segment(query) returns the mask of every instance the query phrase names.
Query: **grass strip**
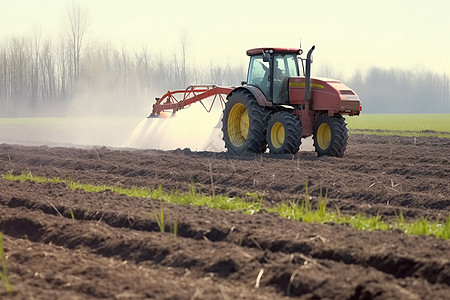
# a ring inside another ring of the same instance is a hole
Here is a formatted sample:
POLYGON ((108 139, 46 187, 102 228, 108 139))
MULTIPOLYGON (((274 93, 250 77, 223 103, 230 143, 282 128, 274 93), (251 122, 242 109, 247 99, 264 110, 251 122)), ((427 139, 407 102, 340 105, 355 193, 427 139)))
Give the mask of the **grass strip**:
MULTIPOLYGON (((332 222, 340 224, 348 224, 356 229, 369 231, 374 230, 384 230, 399 229, 410 235, 433 235, 438 238, 450 239, 450 216, 442 222, 429 220, 423 218, 410 222, 406 222, 400 210, 395 224, 384 222, 380 215, 372 217, 363 216, 359 213, 353 216, 342 216, 338 208, 332 210, 327 207, 327 191, 323 197, 319 196, 318 204, 314 208, 310 201, 307 184, 304 198, 301 202, 297 201, 284 202, 272 208, 265 208, 266 211, 278 213, 283 218, 310 223, 327 223, 332 222)), ((30 173, 23 173, 19 175, 5 174, 1 178, 12 181, 32 181, 38 183, 50 182, 55 183, 64 183, 73 190, 79 189, 91 192, 101 192, 108 191, 134 197, 159 199, 164 202, 185 205, 206 206, 216 209, 236 211, 246 214, 258 213, 262 208, 263 198, 255 193, 247 193, 248 200, 235 197, 231 198, 223 195, 208 196, 195 191, 192 181, 188 193, 174 192, 166 192, 162 190, 161 185, 158 189, 152 190, 146 188, 132 187, 131 189, 101 185, 91 185, 58 178, 50 178, 35 176, 30 173)))
MULTIPOLYGON (((317 208, 311 208, 305 200, 301 203, 294 201, 286 203, 284 202, 273 208, 265 209, 269 212, 273 212, 277 213, 284 218, 310 223, 328 223, 332 222, 340 224, 348 224, 358 230, 372 231, 375 230, 385 230, 399 229, 410 235, 433 235, 438 238, 446 239, 450 239, 450 216, 442 222, 436 221, 431 221, 425 218, 421 218, 411 222, 405 221, 403 217, 397 217, 397 221, 393 224, 383 221, 380 215, 370 217, 364 216, 359 213, 353 216, 342 216, 337 207, 335 211, 331 210, 326 207, 326 198, 318 202, 317 208)), ((403 216, 400 210, 399 215, 403 216)))
POLYGON ((433 235, 438 238, 446 239, 450 239, 450 216, 442 222, 436 221, 431 221, 425 218, 421 218, 411 222, 397 220, 397 222, 393 224, 383 221, 380 215, 369 217, 363 216, 359 213, 353 216, 342 216, 338 213, 328 209, 324 209, 325 203, 320 203, 316 209, 309 209, 305 208, 304 204, 300 204, 296 202, 291 202, 287 203, 283 203, 273 208, 266 209, 270 212, 275 212, 284 218, 305 222, 320 223, 328 223, 332 222, 340 224, 348 224, 358 230, 367 230, 365 231, 399 229, 410 235, 433 235))
POLYGON ((188 193, 177 192, 167 192, 163 190, 161 186, 153 190, 146 188, 137 187, 127 188, 118 187, 103 185, 97 185, 85 184, 68 179, 52 178, 48 178, 34 175, 30 173, 22 173, 21 175, 5 174, 1 178, 12 181, 32 181, 38 183, 43 183, 47 182, 54 183, 63 183, 73 190, 79 189, 89 192, 103 192, 110 191, 115 193, 133 197, 157 199, 167 203, 173 203, 185 205, 206 206, 215 209, 238 211, 247 214, 252 214, 261 210, 262 198, 253 193, 248 193, 247 199, 243 199, 236 197, 231 197, 220 195, 212 197, 196 191, 192 182, 188 193))

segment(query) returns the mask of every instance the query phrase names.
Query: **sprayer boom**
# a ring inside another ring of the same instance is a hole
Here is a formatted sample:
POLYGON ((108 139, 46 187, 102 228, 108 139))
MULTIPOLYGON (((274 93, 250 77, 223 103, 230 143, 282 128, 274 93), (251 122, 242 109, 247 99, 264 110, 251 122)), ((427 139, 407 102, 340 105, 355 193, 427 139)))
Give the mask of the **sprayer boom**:
POLYGON ((172 115, 176 113, 176 111, 183 109, 196 102, 200 102, 207 112, 210 112, 216 100, 219 101, 223 110, 225 102, 225 98, 233 89, 233 87, 222 87, 215 85, 192 85, 184 90, 169 91, 160 98, 156 98, 156 102, 153 106, 152 113, 147 117, 150 118, 161 117, 161 113, 165 111, 171 111, 172 115), (212 99, 211 104, 207 106, 202 101, 208 98, 212 99))

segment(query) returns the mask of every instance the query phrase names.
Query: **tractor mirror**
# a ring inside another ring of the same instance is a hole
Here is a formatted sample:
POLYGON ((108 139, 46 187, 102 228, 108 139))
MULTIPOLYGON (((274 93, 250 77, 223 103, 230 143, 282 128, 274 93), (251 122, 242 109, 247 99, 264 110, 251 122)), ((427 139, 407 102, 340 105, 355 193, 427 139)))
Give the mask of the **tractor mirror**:
POLYGON ((270 56, 269 52, 263 52, 263 62, 269 62, 270 60, 270 56))

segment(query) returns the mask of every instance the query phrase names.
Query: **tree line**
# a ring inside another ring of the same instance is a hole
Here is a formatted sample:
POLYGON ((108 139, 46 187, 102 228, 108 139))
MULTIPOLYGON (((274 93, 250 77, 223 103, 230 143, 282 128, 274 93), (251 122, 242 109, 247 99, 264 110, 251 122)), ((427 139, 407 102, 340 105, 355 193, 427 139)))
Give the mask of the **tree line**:
POLYGON ((176 55, 166 56, 162 53, 153 54, 146 48, 131 52, 125 49, 117 49, 109 45, 91 45, 87 47, 79 48, 66 41, 61 41, 55 44, 48 41, 41 41, 40 37, 34 38, 15 37, 0 44, 0 116, 33 114, 33 112, 45 113, 46 108, 58 106, 62 107, 79 96, 91 93, 105 97, 112 97, 115 104, 120 105, 120 99, 132 106, 134 101, 148 101, 149 97, 162 96, 154 93, 163 93, 168 90, 183 88, 190 84, 197 83, 214 83, 220 85, 236 85, 245 77, 246 67, 215 64, 211 62, 208 70, 193 66, 189 66, 183 59, 176 55))
MULTIPOLYGON (((96 45, 84 46, 75 38, 54 43, 42 40, 38 35, 32 38, 14 37, 0 44, 0 113, 2 117, 8 116, 41 115, 57 107, 63 107, 82 94, 99 95, 94 101, 102 101, 102 97, 107 97, 112 105, 116 105, 119 111, 127 106, 131 111, 134 105, 145 105, 146 101, 150 110, 152 99, 168 90, 184 88, 193 83, 214 83, 220 85, 238 85, 246 76, 246 66, 215 65, 212 61, 206 68, 188 64, 183 56, 152 53, 146 48, 131 52, 125 49, 117 49, 109 45, 96 45)), ((365 73, 357 72, 347 79, 337 77, 357 92, 361 99, 365 113, 450 113, 450 79, 448 75, 435 73, 430 71, 419 71, 373 67, 365 73)), ((333 77, 328 74, 317 74, 322 76, 333 77)))
POLYGON ((170 53, 152 52, 147 48, 133 51, 114 47, 109 44, 86 43, 86 33, 88 29, 87 12, 79 6, 73 4, 67 11, 67 21, 64 25, 62 37, 55 42, 43 38, 38 32, 30 37, 12 37, 0 42, 0 117, 56 114, 80 99, 85 99, 81 102, 87 111, 92 106, 117 112, 133 112, 134 107, 148 106, 149 113, 155 96, 160 96, 168 90, 186 88, 188 84, 201 83, 214 83, 220 85, 236 85, 245 77, 246 67, 218 64, 212 61, 206 69, 188 63, 187 56, 188 45, 186 36, 181 37, 181 51, 170 53))
POLYGON ((450 113, 450 77, 446 74, 441 74, 425 70, 418 70, 386 69, 373 67, 364 74, 357 72, 348 80, 348 85, 357 92, 362 102, 364 112, 371 113, 450 113))

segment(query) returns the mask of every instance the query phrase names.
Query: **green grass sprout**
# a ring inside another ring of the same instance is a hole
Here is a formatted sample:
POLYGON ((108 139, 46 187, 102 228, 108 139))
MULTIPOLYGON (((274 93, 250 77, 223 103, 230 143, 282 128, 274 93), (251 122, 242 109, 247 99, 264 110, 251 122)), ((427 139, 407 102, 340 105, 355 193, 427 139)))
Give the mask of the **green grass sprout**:
POLYGON ((159 217, 155 212, 154 215, 154 216, 157 222, 158 226, 160 230, 160 232, 165 232, 165 226, 164 215, 163 206, 161 202, 160 215, 159 217))
POLYGON ((3 243, 3 235, 4 234, 0 233, 0 261, 2 269, 1 274, 0 272, 0 277, 4 285, 7 292, 8 293, 13 293, 14 289, 11 283, 10 283, 7 271, 6 259, 5 257, 3 243))
POLYGON ((177 236, 178 232, 178 221, 179 220, 175 219, 173 225, 173 233, 175 237, 177 236))

